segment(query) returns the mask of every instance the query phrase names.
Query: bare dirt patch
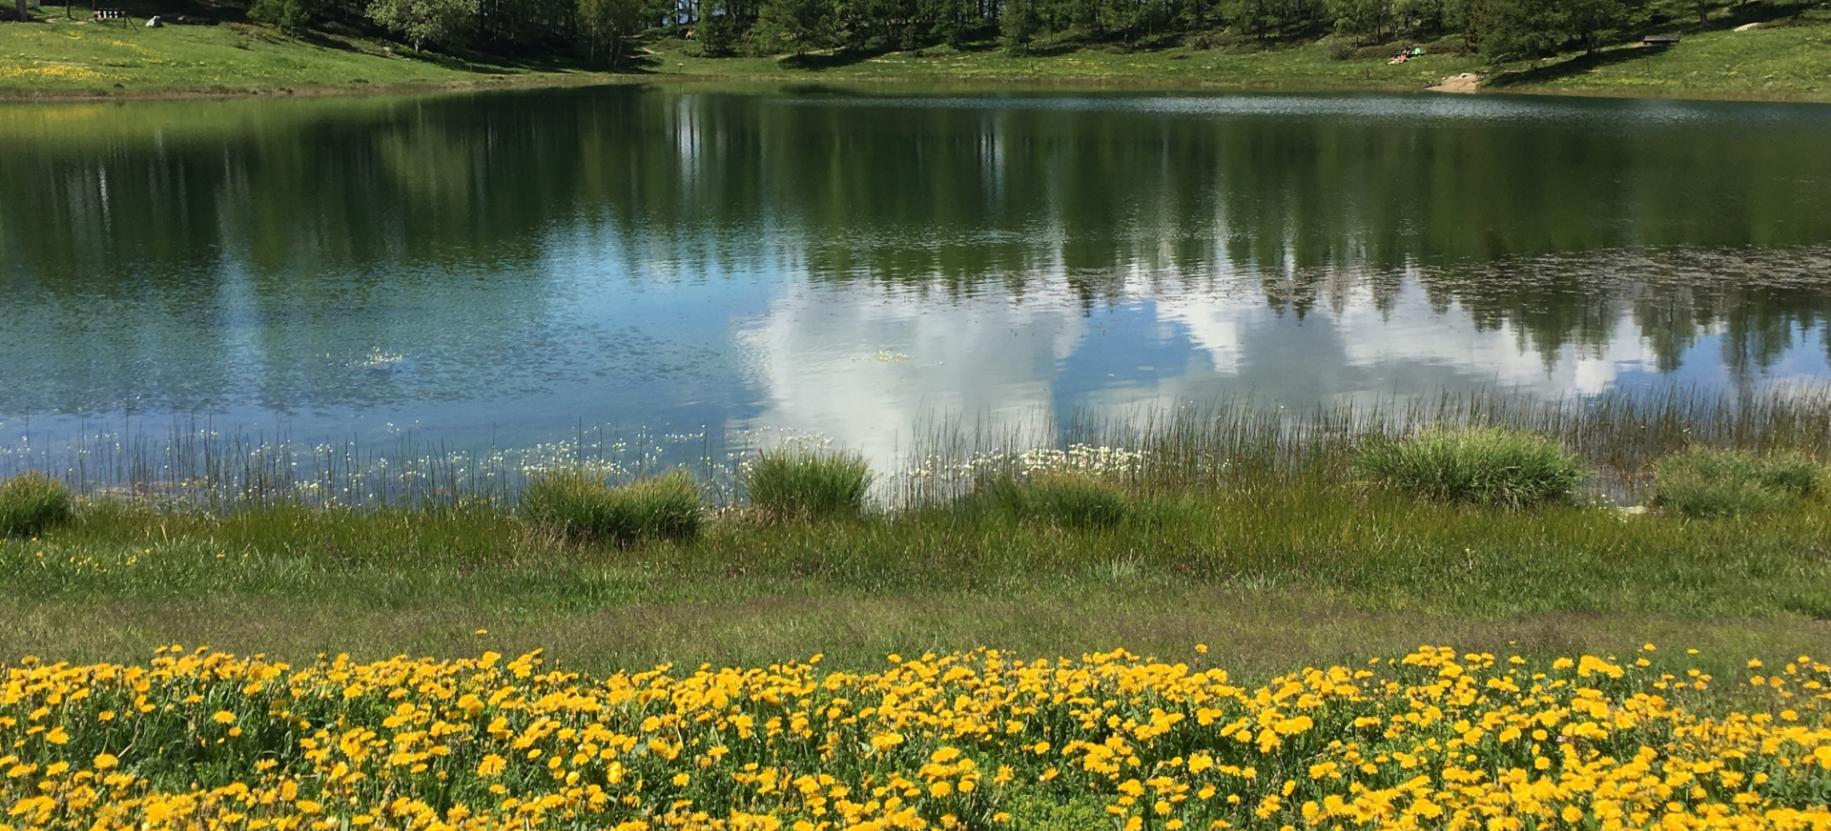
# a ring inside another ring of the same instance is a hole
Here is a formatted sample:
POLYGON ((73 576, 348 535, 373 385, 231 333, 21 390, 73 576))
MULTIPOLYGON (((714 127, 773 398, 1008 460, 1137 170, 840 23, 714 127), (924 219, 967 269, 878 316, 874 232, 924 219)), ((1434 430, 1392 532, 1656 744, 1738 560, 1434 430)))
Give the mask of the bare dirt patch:
POLYGON ((1430 91, 1451 93, 1470 94, 1478 92, 1481 78, 1478 73, 1466 72, 1446 77, 1437 83, 1426 88, 1430 91))

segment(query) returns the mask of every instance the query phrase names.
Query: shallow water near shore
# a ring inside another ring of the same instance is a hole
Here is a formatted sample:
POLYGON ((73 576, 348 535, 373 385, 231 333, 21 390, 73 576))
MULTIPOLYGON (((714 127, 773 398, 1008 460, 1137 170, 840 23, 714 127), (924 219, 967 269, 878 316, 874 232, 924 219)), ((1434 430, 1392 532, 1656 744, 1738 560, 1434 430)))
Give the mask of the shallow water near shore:
POLYGON ((912 449, 924 420, 962 419, 999 429, 1239 396, 1290 408, 1494 389, 1543 400, 1680 386, 1716 396, 1822 383, 1830 375, 1831 253, 1831 107, 1480 96, 1055 94, 743 89, 691 85, 571 89, 375 100, 211 101, 0 105, 0 447, 0 466, 68 465, 63 449, 203 432, 315 446, 360 441, 379 459, 404 442, 440 453, 578 455, 586 443, 640 460, 719 457, 790 435, 815 435, 883 461, 912 449))

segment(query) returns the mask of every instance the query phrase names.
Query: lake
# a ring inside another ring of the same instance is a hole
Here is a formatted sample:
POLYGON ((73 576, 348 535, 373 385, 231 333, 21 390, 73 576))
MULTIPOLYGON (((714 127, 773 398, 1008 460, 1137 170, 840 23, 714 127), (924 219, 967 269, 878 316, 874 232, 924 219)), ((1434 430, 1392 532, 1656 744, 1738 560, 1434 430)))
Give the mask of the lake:
POLYGON ((672 444, 718 454, 786 436, 815 436, 883 459, 909 447, 924 420, 955 418, 992 426, 1244 395, 1282 407, 1490 388, 1552 398, 1675 385, 1728 393, 1825 381, 1831 359, 1831 107, 1482 96, 1012 93, 653 85, 410 98, 26 104, 0 106, 0 464, 67 464, 71 449, 174 440, 191 433, 303 444, 412 442, 469 452, 539 447, 564 456, 583 442, 664 455, 672 444))

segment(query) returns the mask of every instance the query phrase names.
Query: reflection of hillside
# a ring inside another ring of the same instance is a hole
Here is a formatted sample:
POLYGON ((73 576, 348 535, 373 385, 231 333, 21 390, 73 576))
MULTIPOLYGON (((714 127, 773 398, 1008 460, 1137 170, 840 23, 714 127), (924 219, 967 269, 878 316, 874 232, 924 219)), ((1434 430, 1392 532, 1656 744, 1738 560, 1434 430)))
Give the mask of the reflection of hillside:
MULTIPOLYGON (((1629 318, 1666 369, 1707 329, 1721 336, 1724 362, 1737 373, 1764 367, 1831 312, 1831 291, 1807 278, 1777 284, 1758 254, 1687 264, 1674 273, 1659 256, 1617 261, 1624 249, 1813 246, 1831 240, 1831 157, 1822 152, 1823 120, 1761 108, 1667 105, 1659 120, 1634 121, 1634 105, 1610 102, 1457 105, 1515 109, 1489 118, 1395 98, 1390 110, 1239 112, 1101 98, 1080 106, 909 105, 907 100, 772 97, 611 89, 335 104, 322 101, 137 107, 17 108, 0 117, 0 284, 72 303, 113 302, 170 304, 92 354, 150 355, 220 319, 306 328, 321 310, 385 303, 400 279, 435 297, 444 281, 490 281, 450 291, 501 307, 538 296, 558 278, 542 269, 555 239, 600 238, 598 272, 636 281, 779 272, 820 282, 894 285, 941 301, 1068 292, 1086 309, 1140 290, 1164 294, 1227 290, 1229 280, 1257 284, 1268 309, 1301 317, 1365 289, 1377 310, 1410 281, 1438 308, 1461 307, 1481 329, 1507 329, 1549 363, 1567 346, 1601 354, 1629 318)), ((261 348, 335 350, 297 331, 261 348)), ((495 307, 484 316, 509 328, 518 316, 495 307)))

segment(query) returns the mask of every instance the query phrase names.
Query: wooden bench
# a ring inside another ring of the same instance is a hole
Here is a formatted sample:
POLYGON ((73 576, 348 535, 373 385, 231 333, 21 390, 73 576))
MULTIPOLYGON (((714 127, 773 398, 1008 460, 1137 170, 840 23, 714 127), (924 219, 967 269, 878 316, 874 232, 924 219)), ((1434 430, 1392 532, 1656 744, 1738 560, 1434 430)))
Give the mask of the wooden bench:
POLYGON ((1651 34, 1643 37, 1640 43, 1644 46, 1651 47, 1668 47, 1676 44, 1680 42, 1680 34, 1651 34))
POLYGON ((117 8, 98 8, 93 11, 92 19, 103 20, 126 19, 127 15, 125 11, 117 8))

